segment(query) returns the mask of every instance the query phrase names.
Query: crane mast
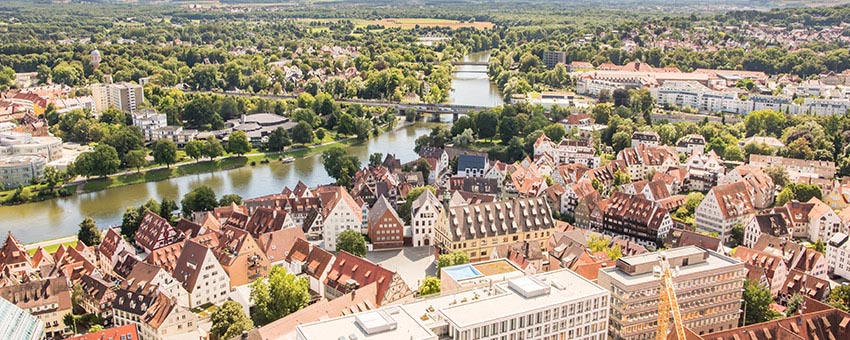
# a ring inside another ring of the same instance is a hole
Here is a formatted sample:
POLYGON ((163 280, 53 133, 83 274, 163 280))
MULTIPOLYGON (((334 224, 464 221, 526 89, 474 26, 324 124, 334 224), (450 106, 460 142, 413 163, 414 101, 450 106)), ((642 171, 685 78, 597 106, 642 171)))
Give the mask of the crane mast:
POLYGON ((675 287, 673 281, 673 275, 665 252, 659 253, 659 265, 656 269, 655 273, 660 279, 660 284, 658 314, 658 323, 656 331, 656 340, 666 340, 670 324, 671 314, 672 312, 673 326, 679 340, 685 340, 685 334, 680 311, 675 292, 675 287))

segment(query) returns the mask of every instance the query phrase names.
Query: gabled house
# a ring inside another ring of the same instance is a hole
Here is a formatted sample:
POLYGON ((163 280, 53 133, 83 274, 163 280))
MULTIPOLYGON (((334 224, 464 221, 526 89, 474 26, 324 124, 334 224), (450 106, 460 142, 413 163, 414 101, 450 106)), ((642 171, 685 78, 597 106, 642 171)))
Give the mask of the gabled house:
POLYGON ((425 190, 411 205, 411 227, 413 231, 413 236, 412 243, 414 247, 434 245, 435 230, 446 226, 446 214, 444 206, 430 190, 425 190))
POLYGON ((27 275, 35 270, 28 253, 23 245, 12 235, 11 231, 9 231, 2 248, 0 248, 0 267, 3 271, 7 270, 13 274, 20 274, 27 275))
POLYGON ((367 218, 368 234, 374 249, 383 249, 402 248, 404 241, 404 222, 398 215, 384 196, 381 196, 369 211, 367 218))
POLYGON ((672 228, 673 222, 667 210, 657 203, 646 199, 638 195, 630 195, 620 192, 614 192, 609 199, 606 209, 603 214, 603 221, 602 229, 603 233, 615 236, 621 236, 627 239, 635 241, 642 245, 653 245, 665 238, 667 234, 672 228))
POLYGON ((781 304, 785 305, 794 294, 799 294, 812 299, 820 301, 826 301, 829 297, 831 291, 830 282, 826 279, 817 277, 795 269, 791 269, 788 274, 784 285, 779 294, 778 299, 781 304))
POLYGON ((230 290, 230 279, 222 266, 216 258, 212 250, 192 240, 187 240, 176 263, 172 276, 180 282, 189 294, 189 307, 194 308, 208 303, 219 304, 227 300, 227 295, 230 290))
POLYGON ((319 188, 319 193, 322 203, 322 232, 325 249, 329 251, 336 251, 336 245, 337 237, 343 230, 354 230, 358 232, 362 232, 363 220, 363 214, 361 206, 355 201, 344 187, 333 186, 319 188))
POLYGON ((761 214, 755 215, 745 227, 744 234, 744 241, 743 245, 748 247, 753 248, 762 235, 768 235, 780 238, 790 238, 791 236, 786 224, 786 221, 783 215, 778 213, 763 213, 761 214))
POLYGON ((755 212, 750 194, 746 184, 743 181, 730 184, 716 186, 710 190, 702 201, 695 210, 695 224, 698 230, 700 231, 717 233, 721 239, 725 242, 729 239, 733 227, 738 223, 743 224, 749 222, 755 212))
POLYGON ((275 210, 267 208, 259 208, 254 210, 250 218, 245 225, 245 229, 252 237, 256 238, 263 234, 288 228, 292 228, 296 225, 288 213, 284 210, 275 210))
POLYGON ((482 155, 465 154, 461 154, 457 156, 458 158, 458 163, 457 176, 462 177, 483 177, 487 169, 487 161, 486 157, 482 155))
POLYGON ((228 226, 224 226, 219 233, 219 239, 218 246, 212 248, 213 253, 220 264, 229 277, 230 288, 248 284, 252 282, 257 278, 265 276, 269 270, 269 261, 266 255, 261 249, 253 237, 245 230, 228 226))
POLYGON ((148 255, 154 250, 177 242, 181 239, 183 234, 170 225, 168 221, 148 209, 142 217, 134 238, 137 245, 143 249, 148 255))
POLYGON ((0 287, 0 297, 33 315, 44 323, 45 336, 49 338, 55 337, 60 338, 72 330, 63 323, 63 317, 72 312, 71 286, 67 278, 60 277, 26 282, 15 285, 0 287))
POLYGON ((671 168, 679 167, 679 158, 677 153, 672 148, 663 146, 655 146, 644 144, 638 144, 638 145, 621 150, 617 155, 616 159, 625 162, 629 174, 633 180, 645 179, 648 173, 656 172, 665 172, 671 168))
POLYGON ((124 240, 124 239, 117 228, 108 228, 101 242, 97 247, 98 260, 99 266, 104 273, 111 275, 113 266, 118 262, 118 255, 125 251, 131 252, 135 251, 134 247, 124 240))
POLYGON ((334 255, 324 250, 317 246, 312 245, 304 239, 295 239, 294 243, 287 253, 284 265, 288 272, 298 275, 304 275, 308 277, 310 290, 320 297, 325 296, 325 281, 331 266, 334 260, 334 255))
POLYGON ((176 337, 197 338, 201 335, 198 331, 199 318, 186 307, 179 304, 173 299, 158 291, 156 287, 148 285, 142 288, 128 289, 119 289, 113 302, 113 323, 117 326, 121 326, 135 324, 138 329, 140 340, 162 340, 176 337))
POLYGON ((302 228, 292 227, 262 234, 257 240, 260 249, 265 253, 268 258, 270 265, 282 265, 285 261, 288 252, 297 239, 306 239, 306 237, 301 229, 302 228))
POLYGON ((362 258, 353 255, 345 251, 340 251, 332 265, 325 281, 325 296, 329 299, 333 299, 349 293, 372 283, 377 283, 378 287, 376 295, 376 302, 381 305, 397 302, 411 297, 413 293, 408 286, 398 274, 362 258))
POLYGON ((142 289, 148 286, 155 286, 158 291, 175 300, 179 305, 189 307, 189 294, 179 281, 178 281, 164 269, 144 262, 140 262, 135 265, 126 277, 126 279, 121 282, 120 287, 129 290, 134 291, 142 289))
POLYGON ((98 274, 91 275, 87 274, 82 277, 79 285, 82 293, 78 298, 79 304, 87 313, 91 313, 105 318, 110 313, 112 305, 112 300, 116 297, 114 284, 98 274))
POLYGON ((789 270, 782 258, 771 254, 746 247, 738 246, 732 257, 744 262, 749 272, 748 277, 757 281, 757 282, 766 279, 767 286, 770 290, 772 296, 777 297, 786 281, 789 270))

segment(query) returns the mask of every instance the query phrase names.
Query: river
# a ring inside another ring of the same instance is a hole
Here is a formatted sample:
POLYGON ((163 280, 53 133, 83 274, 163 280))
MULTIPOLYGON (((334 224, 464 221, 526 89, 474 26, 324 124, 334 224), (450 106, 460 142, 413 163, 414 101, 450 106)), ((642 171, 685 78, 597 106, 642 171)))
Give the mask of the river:
MULTIPOLYGON (((160 181, 119 187, 96 192, 14 206, 0 206, 0 234, 10 229, 23 244, 76 234, 80 222, 87 216, 94 218, 100 228, 119 225, 125 208, 142 204, 150 198, 180 200, 184 194, 201 185, 210 186, 218 196, 233 193, 248 198, 280 192, 284 186, 293 187, 300 179, 311 187, 334 181, 325 172, 319 154, 297 159, 289 165, 277 162, 212 173, 187 176, 160 181)), ((348 147, 349 153, 358 156, 363 164, 367 164, 369 155, 376 152, 393 153, 405 163, 418 157, 413 150, 415 139, 422 134, 427 134, 434 125, 420 123, 399 130, 382 134, 364 143, 348 147)), ((485 73, 454 72, 449 103, 486 106, 497 106, 503 103, 499 91, 488 79, 485 73)), ((489 52, 478 52, 467 56, 466 61, 488 61, 489 52)), ((480 70, 483 66, 459 66, 458 70, 480 70)))
MULTIPOLYGON (((488 66, 470 65, 462 65, 455 68, 451 85, 452 91, 450 95, 449 102, 454 104, 492 107, 499 106, 504 104, 501 93, 496 85, 490 81, 486 72, 488 66)), ((463 58, 463 62, 485 62, 489 61, 491 51, 473 52, 463 58)))

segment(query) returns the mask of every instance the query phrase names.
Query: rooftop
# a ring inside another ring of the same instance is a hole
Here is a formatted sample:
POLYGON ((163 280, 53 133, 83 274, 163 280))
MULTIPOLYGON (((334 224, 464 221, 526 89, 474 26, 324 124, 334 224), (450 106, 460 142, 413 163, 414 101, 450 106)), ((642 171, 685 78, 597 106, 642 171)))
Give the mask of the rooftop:
POLYGON ((300 325, 296 328, 300 339, 337 339, 341 340, 354 339, 387 340, 409 339, 414 340, 436 340, 437 336, 429 329, 420 324, 412 315, 402 308, 394 306, 352 315, 300 325))
MULTIPOLYGON (((681 277, 724 268, 736 266, 743 268, 743 263, 735 259, 721 255, 713 251, 705 250, 699 248, 695 246, 685 246, 687 247, 675 248, 667 251, 667 257, 673 267, 675 258, 688 258, 705 254, 707 255, 703 261, 693 262, 687 265, 678 266, 678 276, 681 277)), ((629 285, 636 285, 658 281, 651 270, 647 271, 639 271, 634 274, 630 274, 622 269, 620 263, 637 267, 642 265, 654 267, 654 263, 658 263, 658 253, 647 253, 639 255, 625 257, 618 260, 618 266, 600 269, 600 275, 608 275, 612 280, 629 285)))
POLYGON ((526 314, 533 310, 542 309, 590 297, 608 295, 606 290, 570 270, 565 269, 537 275, 533 277, 527 276, 512 279, 495 285, 497 292, 489 296, 468 302, 448 306, 441 310, 447 320, 462 328, 475 325, 479 323, 502 319, 512 316, 526 314), (481 317, 486 314, 486 318, 481 317))

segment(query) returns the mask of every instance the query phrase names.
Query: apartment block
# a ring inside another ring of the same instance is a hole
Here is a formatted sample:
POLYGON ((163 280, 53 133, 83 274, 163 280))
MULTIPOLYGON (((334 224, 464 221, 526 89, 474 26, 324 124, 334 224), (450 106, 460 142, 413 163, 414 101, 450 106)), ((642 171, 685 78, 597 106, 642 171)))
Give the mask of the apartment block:
POLYGON ((142 85, 126 83, 104 84, 95 84, 91 85, 92 95, 94 102, 95 114, 98 114, 111 107, 127 112, 132 112, 144 103, 144 94, 142 85))
MULTIPOLYGON (((736 327, 741 311, 741 301, 744 278, 748 274, 742 262, 695 246, 687 246, 670 250, 666 253, 668 261, 678 274, 673 279, 684 326, 696 333, 701 334, 730 329, 736 327)), ((612 340, 634 340, 655 339, 658 322, 658 298, 661 286, 660 279, 653 273, 659 262, 659 253, 647 253, 640 255, 620 258, 615 267, 600 269, 597 283, 611 292, 611 301, 609 335, 612 340)))

